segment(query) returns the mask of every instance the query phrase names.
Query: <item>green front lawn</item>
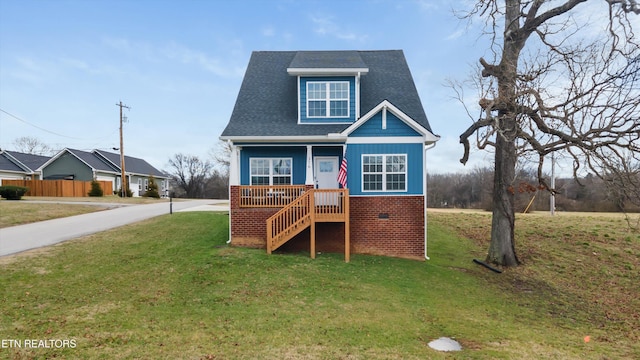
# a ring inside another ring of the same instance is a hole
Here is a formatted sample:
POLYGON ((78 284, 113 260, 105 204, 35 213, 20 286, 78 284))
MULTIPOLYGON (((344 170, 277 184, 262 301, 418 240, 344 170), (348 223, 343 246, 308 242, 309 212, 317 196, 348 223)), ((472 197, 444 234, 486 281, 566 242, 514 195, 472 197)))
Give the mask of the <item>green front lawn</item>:
MULTIPOLYGON (((7 346, 0 348, 0 358, 202 359, 484 359, 505 358, 610 359, 640 357, 637 322, 617 323, 615 327, 597 323, 585 313, 590 307, 565 305, 584 300, 579 294, 544 288, 544 274, 550 274, 542 264, 532 265, 498 275, 471 263, 472 258, 481 256, 485 248, 460 236, 448 217, 430 216, 429 261, 425 262, 371 256, 353 255, 351 263, 344 263, 342 254, 320 254, 314 261, 306 254, 267 254, 262 250, 227 247, 229 217, 225 214, 190 212, 164 216, 52 247, 36 256, 0 257, 0 339, 22 340, 22 348, 7 346), (455 338, 465 349, 459 353, 443 353, 430 349, 426 343, 443 336, 455 338), (23 340, 74 340, 76 347, 54 348, 26 348, 23 340), (525 290, 509 286, 524 270, 535 274, 525 290)), ((636 257, 640 245, 631 241, 636 257)))

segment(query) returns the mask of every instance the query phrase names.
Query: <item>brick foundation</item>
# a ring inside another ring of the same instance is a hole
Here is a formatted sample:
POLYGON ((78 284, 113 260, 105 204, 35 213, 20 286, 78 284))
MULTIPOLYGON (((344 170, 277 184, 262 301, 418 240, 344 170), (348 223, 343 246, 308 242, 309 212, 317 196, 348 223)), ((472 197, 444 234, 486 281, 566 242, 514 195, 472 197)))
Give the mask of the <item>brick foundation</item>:
MULTIPOLYGON (((350 240, 352 253, 379 255, 424 260, 424 198, 420 196, 379 196, 375 197, 350 197, 350 240)), ((238 191, 232 187, 230 200, 231 204, 230 218, 232 223, 231 237, 233 246, 266 248, 266 219, 275 213, 278 209, 250 208, 238 208, 238 191)), ((318 252, 344 253, 344 223, 316 223, 316 248, 318 252)), ((278 249, 277 252, 286 252, 309 251, 310 231, 307 229, 278 249)))
POLYGON ((424 259, 424 198, 420 196, 380 196, 376 197, 350 197, 351 244, 353 253, 380 255, 418 259, 424 259))
POLYGON ((266 220, 280 209, 274 208, 239 208, 239 192, 237 187, 232 186, 230 193, 230 211, 231 233, 231 244, 235 246, 239 246, 257 248, 266 248, 266 220))

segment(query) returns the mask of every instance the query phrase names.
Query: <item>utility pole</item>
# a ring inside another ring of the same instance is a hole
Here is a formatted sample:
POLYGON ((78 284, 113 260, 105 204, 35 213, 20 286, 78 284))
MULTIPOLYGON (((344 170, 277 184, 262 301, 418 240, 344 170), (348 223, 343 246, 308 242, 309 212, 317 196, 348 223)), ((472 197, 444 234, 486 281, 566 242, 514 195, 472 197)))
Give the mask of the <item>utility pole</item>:
MULTIPOLYGON (((127 189, 128 187, 126 179, 125 167, 125 163, 123 143, 123 108, 130 109, 130 107, 126 106, 121 101, 115 105, 120 107, 120 112, 120 150, 121 184, 121 196, 126 199, 127 189)), ((127 117, 124 117, 125 122, 127 117)))

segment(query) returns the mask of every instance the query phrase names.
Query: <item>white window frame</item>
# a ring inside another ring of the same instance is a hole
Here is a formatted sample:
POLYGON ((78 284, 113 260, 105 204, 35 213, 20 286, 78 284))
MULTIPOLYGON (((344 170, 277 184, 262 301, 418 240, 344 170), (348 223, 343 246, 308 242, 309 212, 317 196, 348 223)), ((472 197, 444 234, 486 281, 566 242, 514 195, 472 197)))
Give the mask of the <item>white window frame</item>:
POLYGON ((307 118, 316 118, 320 119, 327 118, 350 118, 350 85, 351 85, 349 81, 306 81, 306 114, 307 118), (325 84, 325 95, 323 99, 309 99, 309 86, 312 84, 325 84), (331 101, 346 101, 347 106, 347 110, 346 115, 336 116, 331 116, 331 101), (312 101, 322 101, 325 101, 325 116, 310 115, 309 110, 310 109, 309 104, 312 101), (346 98, 339 98, 331 99, 331 84, 346 84, 346 98))
POLYGON ((408 155, 406 154, 361 154, 361 168, 362 172, 361 183, 361 188, 363 193, 378 192, 408 192, 408 155), (366 157, 378 157, 378 156, 382 157, 382 172, 372 171, 365 172, 364 169, 365 164, 363 159, 366 157), (382 175, 382 189, 365 190, 365 174, 369 174, 382 175), (396 174, 404 175, 404 189, 388 189, 387 175, 393 175, 396 174), (388 160, 394 157, 404 157, 404 171, 387 171, 388 160))
POLYGON ((275 186, 282 185, 293 185, 293 158, 289 157, 250 157, 249 160, 249 184, 253 186, 254 185, 268 185, 274 187, 273 181, 275 177, 289 177, 289 184, 276 184, 275 186), (253 174, 253 161, 256 160, 269 161, 269 174, 253 174), (275 173, 274 168, 274 161, 280 161, 282 160, 290 162, 290 169, 289 174, 283 174, 275 173), (269 184, 254 184, 253 181, 254 176, 259 177, 269 177, 269 184))

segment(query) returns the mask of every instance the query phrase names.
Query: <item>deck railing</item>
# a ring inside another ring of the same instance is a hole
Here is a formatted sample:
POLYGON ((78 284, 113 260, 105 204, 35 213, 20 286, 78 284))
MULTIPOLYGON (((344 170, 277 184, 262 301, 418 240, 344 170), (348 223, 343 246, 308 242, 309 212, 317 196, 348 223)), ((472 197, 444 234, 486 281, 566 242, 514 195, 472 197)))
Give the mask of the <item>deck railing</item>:
MULTIPOLYGON (((267 252, 270 253, 302 231, 309 226, 313 226, 316 222, 347 222, 349 217, 349 194, 348 189, 313 189, 306 192, 301 196, 291 202, 277 212, 267 220, 267 252)), ((312 256, 316 255, 312 250, 312 256)))
POLYGON ((267 220, 267 251, 269 254, 283 244, 310 225, 313 220, 313 214, 311 211, 313 204, 313 198, 310 191, 292 201, 288 206, 281 209, 267 220))
POLYGON ((345 220, 345 217, 349 216, 348 212, 349 206, 348 207, 349 194, 348 189, 317 189, 313 191, 314 195, 315 220, 319 222, 329 222, 333 221, 340 222, 345 220))
POLYGON ((249 186, 243 185, 238 187, 239 195, 239 207, 244 208, 279 208, 284 207, 303 194, 306 189, 305 185, 292 185, 270 186, 266 185, 260 186, 249 186))

